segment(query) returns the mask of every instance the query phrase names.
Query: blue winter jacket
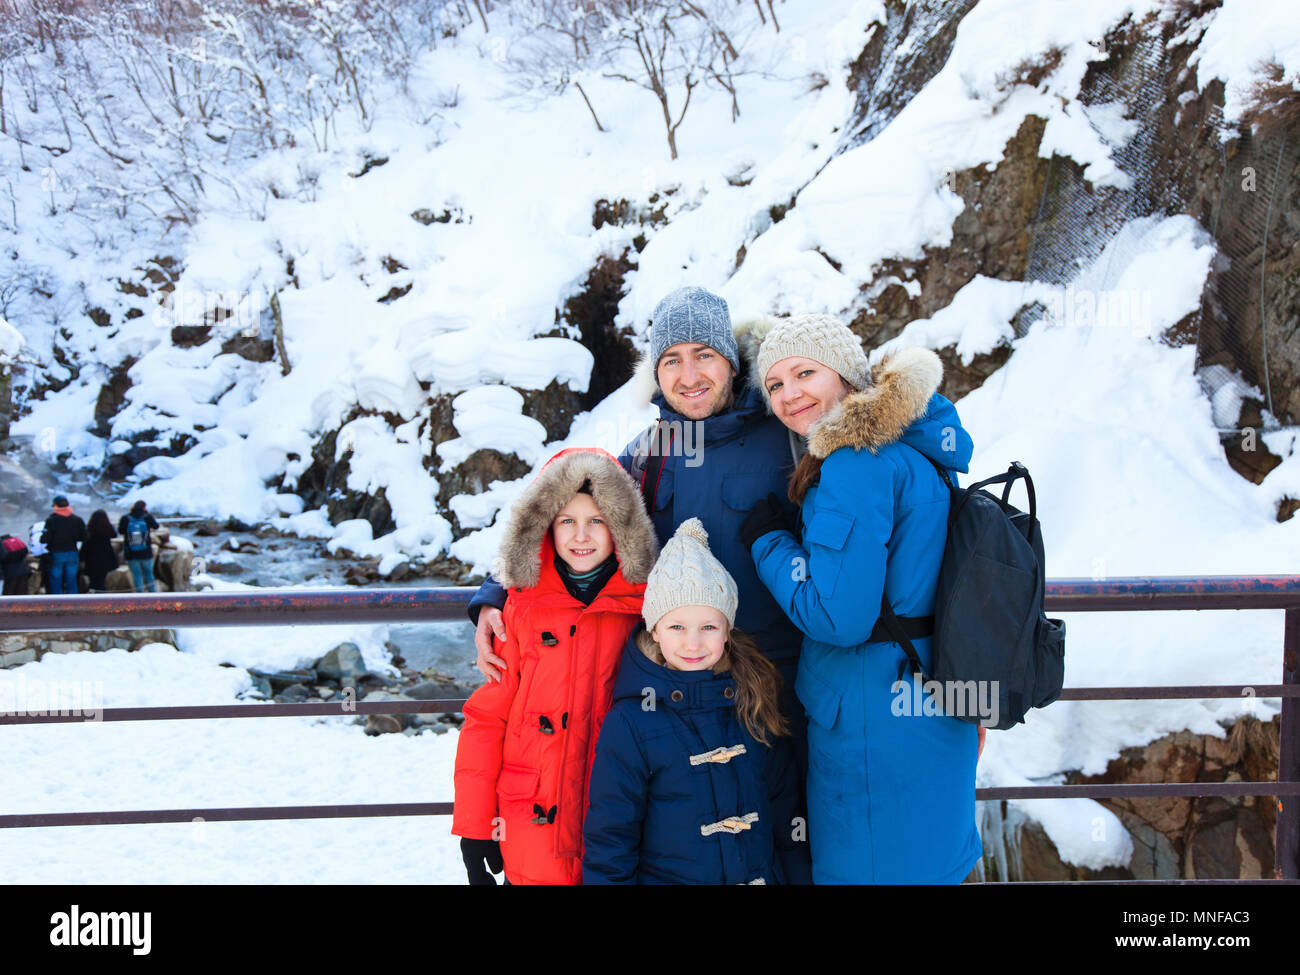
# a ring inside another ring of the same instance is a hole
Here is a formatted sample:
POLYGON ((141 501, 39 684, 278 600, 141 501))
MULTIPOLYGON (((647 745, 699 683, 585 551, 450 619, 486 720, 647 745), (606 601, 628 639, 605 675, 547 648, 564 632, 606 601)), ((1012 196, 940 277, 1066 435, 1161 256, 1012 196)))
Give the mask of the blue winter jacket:
POLYGON ((638 646, 635 633, 625 648, 614 691, 614 703, 604 721, 595 752, 584 831, 583 884, 703 884, 808 883, 808 854, 803 821, 797 819, 798 785, 790 739, 769 737, 770 747, 757 742, 738 719, 734 705, 734 683, 729 673, 675 671, 649 658, 638 646))
MULTIPOLYGON (((946 537, 949 494, 931 460, 952 471, 966 472, 973 446, 952 404, 936 392, 942 368, 933 352, 914 348, 895 355, 869 390, 848 395, 812 429, 808 449, 823 461, 818 482, 808 490, 801 509, 802 543, 785 530, 765 534, 753 543, 752 554, 760 577, 805 636, 795 689, 808 714, 809 766, 807 792, 814 883, 958 883, 970 872, 982 852, 975 821, 976 726, 942 714, 915 713, 910 682, 898 682, 906 657, 898 643, 871 640, 884 591, 898 616, 931 616, 946 537)), ((930 667, 931 639, 912 641, 926 669, 930 667)))
MULTIPOLYGON (((656 493, 652 520, 661 543, 668 541, 681 523, 691 517, 700 518, 710 538, 711 550, 737 582, 739 603, 736 623, 791 681, 803 638, 758 579, 750 554, 739 538, 739 526, 751 508, 770 493, 775 493, 793 516, 795 509, 785 498, 794 461, 787 429, 768 412, 761 391, 749 385, 742 386, 730 411, 696 422, 670 410, 660 391, 651 399, 679 440, 666 457, 656 493)), ((504 607, 506 591, 489 577, 469 605, 470 619, 476 622, 481 606, 504 607)), ((645 439, 639 438, 625 448, 618 460, 639 482, 644 468, 645 439)))

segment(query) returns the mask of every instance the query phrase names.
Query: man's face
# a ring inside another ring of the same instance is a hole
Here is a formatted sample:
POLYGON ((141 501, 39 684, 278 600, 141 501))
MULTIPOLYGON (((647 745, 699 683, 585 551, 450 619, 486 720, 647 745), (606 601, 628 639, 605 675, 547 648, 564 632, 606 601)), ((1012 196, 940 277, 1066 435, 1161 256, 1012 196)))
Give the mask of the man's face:
POLYGON ((699 420, 725 411, 732 403, 732 380, 736 372, 726 357, 709 346, 697 343, 678 343, 665 350, 656 365, 656 378, 670 409, 690 419, 699 420))

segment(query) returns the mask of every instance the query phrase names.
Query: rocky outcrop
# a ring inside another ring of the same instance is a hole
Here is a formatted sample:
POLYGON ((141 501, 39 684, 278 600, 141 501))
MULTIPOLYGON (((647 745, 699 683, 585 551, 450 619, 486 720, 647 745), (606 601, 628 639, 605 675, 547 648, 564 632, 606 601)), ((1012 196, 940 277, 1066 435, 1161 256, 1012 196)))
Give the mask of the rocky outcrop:
MULTIPOLYGON (((408 667, 394 645, 387 645, 400 676, 396 679, 372 671, 365 665, 361 651, 355 644, 347 642, 338 645, 307 666, 281 671, 249 670, 254 685, 250 697, 275 700, 280 703, 312 703, 337 702, 342 712, 355 712, 356 702, 415 702, 433 700, 464 700, 474 689, 458 683, 451 678, 432 671, 418 672, 408 667)), ((432 712, 424 713, 400 713, 358 715, 355 723, 364 726, 367 735, 395 733, 418 734, 427 730, 440 734, 464 722, 460 714, 432 712)))
POLYGON ((900 0, 885 0, 886 23, 875 30, 864 49, 850 66, 849 88, 856 93, 854 113, 845 140, 847 146, 859 145, 875 137, 942 68, 952 48, 960 22, 978 0, 921 0, 907 4, 900 0))
POLYGON ((355 409, 336 429, 327 433, 317 442, 312 451, 312 462, 298 479, 295 491, 303 500, 306 508, 326 507, 329 520, 335 524, 347 520, 361 518, 369 521, 376 537, 396 529, 391 508, 382 489, 372 493, 362 492, 349 488, 347 483, 350 472, 351 450, 345 450, 341 456, 336 457, 338 432, 351 421, 365 413, 355 409))
MULTIPOLYGON (((576 409, 565 418, 563 433, 576 412, 591 409, 631 378, 638 353, 632 343, 630 329, 619 329, 614 324, 619 304, 625 293, 624 279, 634 266, 626 247, 618 259, 602 255, 590 271, 582 291, 566 300, 562 315, 563 322, 578 333, 578 340, 592 353, 595 363, 585 394, 574 394, 566 390, 575 401, 576 409)), ((599 226, 595 217, 592 224, 599 226)))
MULTIPOLYGON (((863 288, 868 296, 849 324, 867 348, 874 348, 899 334, 910 321, 929 318, 949 304, 958 291, 978 275, 1004 280, 1026 280, 1035 219, 1050 167, 1037 153, 1046 122, 1030 115, 1004 147, 1002 162, 991 171, 982 166, 951 174, 947 186, 964 200, 965 208, 953 223, 952 243, 945 248, 926 248, 922 259, 914 261, 887 260, 877 269, 872 284, 863 288)), ((1004 344, 965 363, 952 347, 938 350, 945 367, 943 394, 955 401, 979 386, 1010 358, 1010 347, 1004 344)))
MULTIPOLYGON (((1300 208, 1300 95, 1274 71, 1273 83, 1262 83, 1246 120, 1230 131, 1223 120, 1223 84, 1209 80, 1201 90, 1191 61, 1201 34, 1192 25, 1220 4, 1215 0, 1196 0, 1171 7, 1171 16, 1122 21, 1103 39, 1107 56, 1090 64, 1078 96, 1082 107, 1122 103, 1126 117, 1137 123, 1130 141, 1112 147, 1117 165, 1134 179, 1132 187, 1094 186, 1073 159, 1038 157, 1044 120, 1028 117, 992 172, 981 167, 948 175, 947 184, 967 205, 954 224, 950 246, 927 249, 921 261, 886 261, 874 271, 851 325, 870 348, 894 337, 908 321, 929 317, 977 274, 1007 280, 1070 281, 1082 261, 1093 259, 1125 221, 1155 214, 1190 214, 1213 236, 1221 254, 1207 281, 1201 308, 1163 336, 1169 344, 1197 344, 1197 367, 1220 365, 1264 394, 1237 422, 1238 428, 1264 429, 1273 419, 1288 425, 1300 419, 1300 208)), ((885 25, 878 26, 850 70, 857 105, 842 148, 859 145, 881 131, 944 64, 960 21, 974 4, 969 0, 931 0, 910 4, 887 0, 885 25)), ((951 350, 939 350, 948 368, 944 393, 955 399, 978 386, 1010 356, 1005 348, 961 364, 951 350)), ((1258 483, 1279 460, 1262 448, 1247 456, 1224 437, 1229 462, 1244 476, 1258 483)), ((1059 62, 1060 52, 1049 50, 1007 71, 1005 84, 1038 83, 1059 62)), ((1043 310, 1030 305, 1011 321, 1021 335, 1043 310)))
MULTIPOLYGON (((1098 800, 1121 820, 1133 840, 1133 855, 1128 865, 1096 871, 1064 862, 1041 826, 1008 808, 1006 803, 990 803, 985 811, 985 878, 989 880, 1196 879, 1272 878, 1277 805, 1271 796, 1238 797, 1159 797, 1098 800)), ((1280 718, 1265 722, 1247 714, 1232 724, 1223 738, 1182 731, 1162 737, 1143 747, 1127 749, 1109 764, 1105 772, 1097 776, 1068 775, 1066 784, 1122 784, 1267 781, 1277 779, 1280 718)))
MULTIPOLYGON (((134 434, 130 446, 121 452, 112 455, 108 460, 104 473, 107 478, 122 480, 132 473, 137 465, 148 459, 159 456, 178 457, 186 453, 198 443, 197 438, 187 433, 175 432, 165 434, 153 428, 134 434)), ((156 477, 146 477, 139 480, 140 485, 151 483, 156 477)))

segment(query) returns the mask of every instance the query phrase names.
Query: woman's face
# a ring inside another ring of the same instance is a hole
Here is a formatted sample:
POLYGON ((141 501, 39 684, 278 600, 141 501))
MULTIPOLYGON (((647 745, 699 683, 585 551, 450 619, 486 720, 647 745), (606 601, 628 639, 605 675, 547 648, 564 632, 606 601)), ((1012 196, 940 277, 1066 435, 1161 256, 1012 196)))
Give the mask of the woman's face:
POLYGON ((589 494, 577 493, 556 516, 552 523, 552 535, 557 554, 576 573, 587 572, 599 566, 614 552, 613 538, 604 518, 589 494))
POLYGON ((802 357, 790 357, 779 361, 770 368, 764 380, 774 414, 789 428, 804 436, 812 424, 823 416, 851 390, 839 374, 824 364, 802 357))
POLYGON ((727 617, 715 608, 702 606, 683 606, 665 614, 656 624, 651 634, 659 646, 669 668, 682 671, 699 671, 711 669, 720 659, 724 652, 729 630, 727 617))

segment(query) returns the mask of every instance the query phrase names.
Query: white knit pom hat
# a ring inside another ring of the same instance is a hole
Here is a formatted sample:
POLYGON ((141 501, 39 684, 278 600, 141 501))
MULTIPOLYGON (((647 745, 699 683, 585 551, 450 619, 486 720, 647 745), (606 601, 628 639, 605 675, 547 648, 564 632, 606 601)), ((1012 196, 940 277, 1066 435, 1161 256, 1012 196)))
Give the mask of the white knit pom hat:
POLYGON ((650 631, 664 615, 682 606, 708 606, 721 612, 733 627, 738 603, 738 591, 735 581, 709 549, 707 532, 699 518, 690 518, 680 525, 671 539, 665 543, 647 581, 642 614, 650 631))
POLYGON ((838 318, 823 314, 805 314, 779 320, 770 327, 759 348, 755 379, 770 407, 766 378, 769 368, 783 359, 795 356, 811 359, 832 369, 857 391, 871 386, 870 367, 860 339, 838 318))

